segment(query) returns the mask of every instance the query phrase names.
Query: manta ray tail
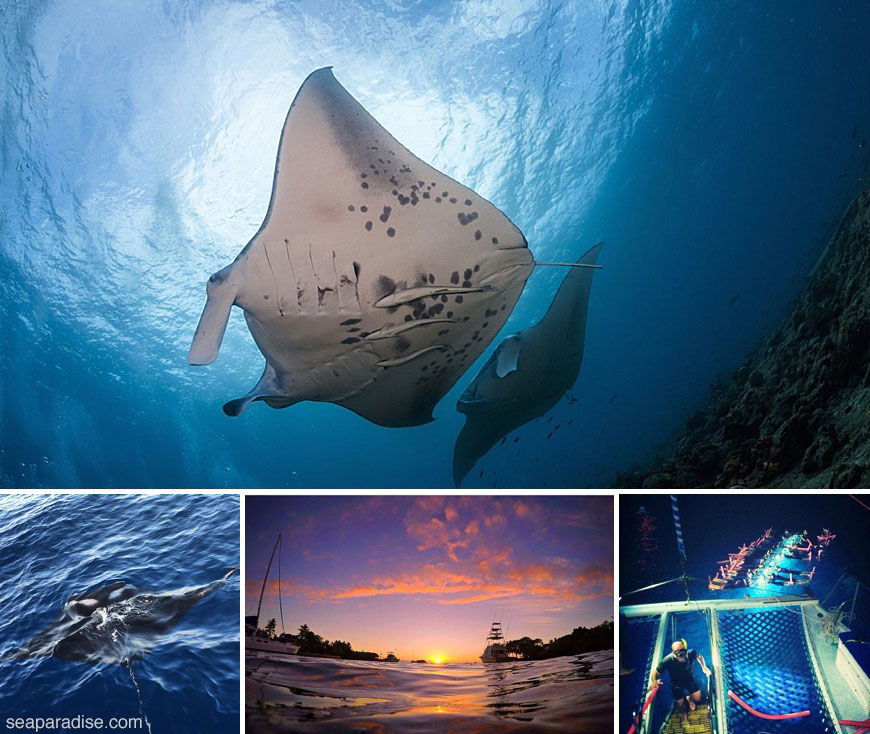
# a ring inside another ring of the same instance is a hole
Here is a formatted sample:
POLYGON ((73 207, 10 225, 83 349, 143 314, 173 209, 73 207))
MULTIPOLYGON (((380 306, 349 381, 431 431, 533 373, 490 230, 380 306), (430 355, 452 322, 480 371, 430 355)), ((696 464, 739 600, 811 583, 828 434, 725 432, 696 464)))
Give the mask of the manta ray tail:
POLYGON ((229 317, 230 310, 236 298, 236 286, 231 277, 232 265, 212 275, 207 283, 207 300, 194 335, 188 358, 189 365, 206 365, 212 363, 217 357, 229 317))

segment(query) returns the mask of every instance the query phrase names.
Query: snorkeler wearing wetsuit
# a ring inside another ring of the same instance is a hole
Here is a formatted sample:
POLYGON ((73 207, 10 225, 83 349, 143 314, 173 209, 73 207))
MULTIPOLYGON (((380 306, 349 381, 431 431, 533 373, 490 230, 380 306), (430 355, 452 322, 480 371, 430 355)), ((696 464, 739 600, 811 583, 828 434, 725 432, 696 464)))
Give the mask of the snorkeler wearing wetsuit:
POLYGON ((674 701, 687 717, 689 715, 684 706, 688 705, 688 710, 693 711, 701 700, 701 693, 700 688, 692 673, 692 667, 695 660, 699 662, 705 675, 709 676, 711 673, 700 653, 693 649, 687 649, 683 640, 678 640, 672 644, 672 653, 664 657, 653 672, 650 681, 650 687, 660 685, 664 682, 658 678, 661 672, 668 671, 670 678, 670 686, 674 701))

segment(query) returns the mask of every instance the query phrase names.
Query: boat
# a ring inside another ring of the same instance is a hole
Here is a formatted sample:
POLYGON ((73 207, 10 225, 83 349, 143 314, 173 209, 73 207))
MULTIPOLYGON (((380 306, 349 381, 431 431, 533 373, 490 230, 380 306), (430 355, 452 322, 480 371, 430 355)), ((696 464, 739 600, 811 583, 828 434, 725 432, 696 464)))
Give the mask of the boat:
MULTIPOLYGON (((268 564, 259 596, 257 611, 255 615, 245 616, 245 651, 258 651, 279 654, 298 654, 299 646, 278 638, 274 638, 264 630, 259 628, 259 619, 266 583, 276 551, 280 545, 283 536, 279 533, 268 564)), ((279 602, 281 612, 282 638, 284 635, 283 606, 281 601, 280 582, 280 553, 279 556, 279 567, 278 580, 279 602)))
POLYGON ((382 660, 385 662, 399 662, 399 660, 393 652, 389 652, 385 658, 382 660))
MULTIPOLYGON (((710 734, 775 732, 856 734, 870 729, 870 643, 866 642, 868 586, 845 570, 823 598, 816 597, 806 584, 793 592, 755 585, 728 598, 685 598, 690 593, 686 576, 671 580, 685 589, 663 603, 620 604, 620 642, 625 670, 620 679, 621 731, 630 734, 710 734), (667 686, 649 686, 650 675, 677 639, 704 655, 712 674, 699 680, 703 698, 692 711, 674 702, 667 686)), ((815 581, 814 567, 805 570, 789 566, 788 573, 794 584, 815 581)), ((820 536, 829 544, 834 535, 825 528, 820 536)), ((777 565, 780 550, 765 561, 777 565)), ((795 538, 782 539, 792 545, 795 538)))
POLYGON ((486 639, 486 646, 484 651, 480 658, 483 663, 494 663, 507 662, 512 660, 508 653, 503 641, 504 639, 501 628, 501 622, 492 622, 490 632, 486 639))

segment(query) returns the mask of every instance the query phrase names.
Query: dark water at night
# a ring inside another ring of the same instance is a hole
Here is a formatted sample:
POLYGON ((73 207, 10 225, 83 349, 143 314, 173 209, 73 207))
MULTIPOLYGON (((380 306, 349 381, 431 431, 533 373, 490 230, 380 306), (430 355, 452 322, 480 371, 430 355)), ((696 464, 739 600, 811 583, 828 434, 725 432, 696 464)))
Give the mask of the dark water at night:
POLYGON ((246 660, 246 731, 255 732, 424 732, 460 731, 465 732, 610 732, 613 720, 613 655, 611 650, 539 661, 490 664, 429 664, 366 662, 248 653, 246 660))
MULTIPOLYGON (((0 637, 0 657, 14 651, 56 620, 69 597, 120 581, 160 593, 211 583, 239 565, 239 497, 230 495, 21 495, 0 496, 0 637)), ((102 718, 105 727, 111 718, 144 718, 134 731, 147 731, 146 717, 154 734, 236 734, 239 724, 239 583, 237 573, 194 604, 173 628, 147 642, 155 644, 142 659, 133 656, 133 681, 129 667, 105 662, 93 664, 55 657, 0 659, 0 716, 5 725, 7 718, 102 718)), ((88 628, 101 643, 104 653, 125 650, 124 641, 142 615, 154 616, 153 597, 135 605, 135 599, 93 612, 104 617, 88 628)))

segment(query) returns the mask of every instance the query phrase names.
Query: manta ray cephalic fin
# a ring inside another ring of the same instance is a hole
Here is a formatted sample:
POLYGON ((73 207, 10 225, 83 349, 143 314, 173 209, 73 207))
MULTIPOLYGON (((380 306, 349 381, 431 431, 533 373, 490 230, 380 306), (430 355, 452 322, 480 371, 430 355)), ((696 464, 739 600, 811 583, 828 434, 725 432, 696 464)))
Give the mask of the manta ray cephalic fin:
POLYGON ((207 300, 194 335, 188 357, 188 363, 192 365, 206 365, 212 363, 217 357, 229 317, 230 311, 237 294, 236 287, 231 278, 232 264, 212 275, 207 284, 207 300))

